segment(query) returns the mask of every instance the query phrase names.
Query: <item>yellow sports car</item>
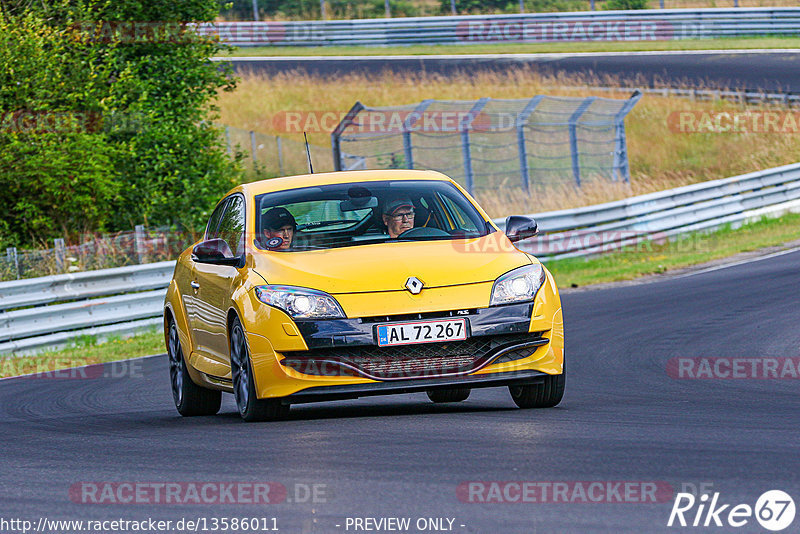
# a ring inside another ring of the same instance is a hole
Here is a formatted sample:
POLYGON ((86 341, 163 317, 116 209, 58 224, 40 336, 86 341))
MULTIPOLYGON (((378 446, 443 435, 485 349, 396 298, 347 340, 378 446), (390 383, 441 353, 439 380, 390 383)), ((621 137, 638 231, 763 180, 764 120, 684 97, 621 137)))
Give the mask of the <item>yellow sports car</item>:
POLYGON ((556 406, 562 399, 565 385, 562 312, 558 291, 550 272, 536 259, 510 244, 536 234, 536 221, 526 217, 508 217, 504 234, 470 196, 450 178, 433 171, 380 170, 335 172, 272 179, 237 186, 220 201, 210 217, 203 240, 181 253, 165 299, 164 322, 172 391, 180 415, 211 415, 219 412, 222 391, 233 392, 240 416, 247 421, 278 419, 288 414, 290 404, 424 391, 434 403, 465 401, 473 388, 507 386, 515 403, 523 408, 556 406))

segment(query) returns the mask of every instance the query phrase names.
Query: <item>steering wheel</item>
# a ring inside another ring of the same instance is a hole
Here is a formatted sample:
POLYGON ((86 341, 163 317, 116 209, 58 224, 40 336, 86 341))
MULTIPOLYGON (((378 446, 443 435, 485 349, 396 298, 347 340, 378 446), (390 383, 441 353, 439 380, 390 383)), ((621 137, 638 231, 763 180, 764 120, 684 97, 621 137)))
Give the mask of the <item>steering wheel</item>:
POLYGON ((450 237, 449 233, 443 230, 437 228, 423 227, 416 227, 408 230, 397 236, 398 239, 433 237, 450 237))

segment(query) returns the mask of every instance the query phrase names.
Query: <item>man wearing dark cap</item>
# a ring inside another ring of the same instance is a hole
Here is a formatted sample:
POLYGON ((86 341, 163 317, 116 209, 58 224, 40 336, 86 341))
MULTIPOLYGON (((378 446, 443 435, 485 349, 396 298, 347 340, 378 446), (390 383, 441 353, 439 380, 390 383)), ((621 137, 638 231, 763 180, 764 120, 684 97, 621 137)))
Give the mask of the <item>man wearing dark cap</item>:
POLYGON ((395 238, 404 232, 414 227, 414 206, 410 199, 406 197, 397 197, 388 199, 383 210, 383 223, 387 226, 390 237, 395 238))
POLYGON ((272 250, 286 250, 291 247, 296 228, 296 221, 290 212, 286 209, 282 207, 276 207, 267 211, 262 217, 262 229, 265 243, 272 250), (271 247, 270 239, 276 245, 271 247), (283 240, 278 244, 276 238, 283 240))

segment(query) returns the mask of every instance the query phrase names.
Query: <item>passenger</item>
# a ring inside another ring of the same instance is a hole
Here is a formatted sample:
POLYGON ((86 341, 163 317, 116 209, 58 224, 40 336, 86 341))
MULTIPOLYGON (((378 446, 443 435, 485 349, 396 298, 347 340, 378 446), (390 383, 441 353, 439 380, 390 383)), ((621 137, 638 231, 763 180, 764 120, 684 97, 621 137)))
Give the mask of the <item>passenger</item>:
POLYGON ((414 227, 414 217, 415 215, 413 203, 408 197, 398 197, 387 201, 383 210, 383 223, 387 226, 388 232, 391 238, 395 238, 414 227))
POLYGON ((296 223, 295 219, 289 211, 282 207, 275 207, 266 212, 262 217, 262 230, 265 244, 267 242, 267 247, 273 250, 286 250, 290 248, 292 244, 296 230, 296 223), (274 246, 270 246, 270 240, 280 238, 282 241, 274 246))

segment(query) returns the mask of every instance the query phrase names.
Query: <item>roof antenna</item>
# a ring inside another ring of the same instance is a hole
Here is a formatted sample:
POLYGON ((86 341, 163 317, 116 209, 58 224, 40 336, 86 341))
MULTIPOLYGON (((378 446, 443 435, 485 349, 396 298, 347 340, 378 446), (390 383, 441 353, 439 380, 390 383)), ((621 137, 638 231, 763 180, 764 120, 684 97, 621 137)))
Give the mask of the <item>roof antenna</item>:
POLYGON ((304 130, 304 137, 308 163, 309 173, 312 174, 314 173, 311 158, 309 144, 307 138, 306 132, 304 130))

